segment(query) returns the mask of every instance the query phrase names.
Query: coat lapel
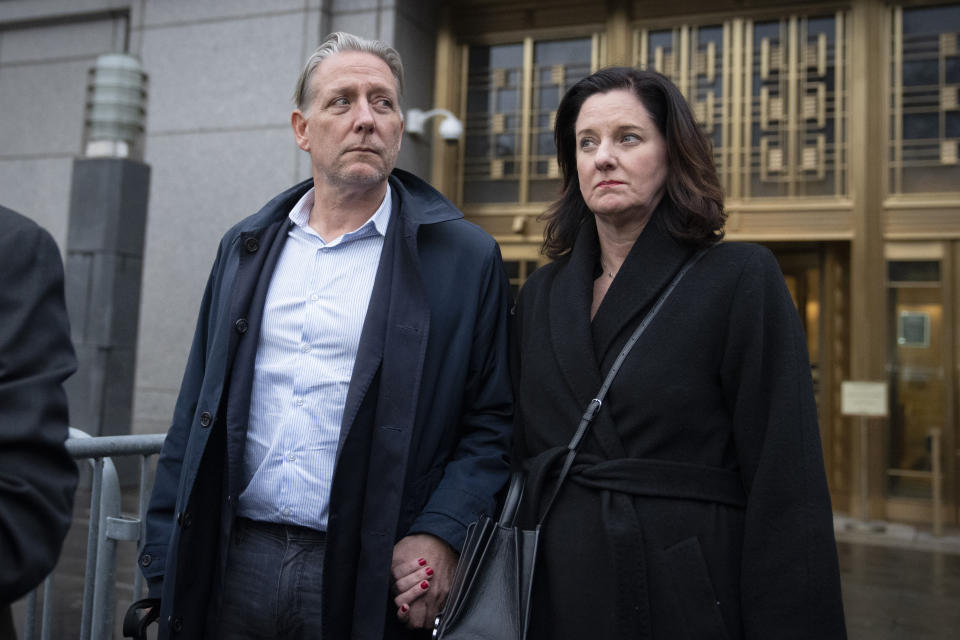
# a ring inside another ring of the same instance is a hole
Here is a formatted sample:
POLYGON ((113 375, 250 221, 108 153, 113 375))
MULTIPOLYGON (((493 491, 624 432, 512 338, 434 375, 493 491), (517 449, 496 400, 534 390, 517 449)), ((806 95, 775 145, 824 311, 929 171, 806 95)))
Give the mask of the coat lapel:
MULTIPOLYGON (((591 306, 595 265, 598 259, 598 246, 595 226, 592 218, 584 222, 566 264, 559 268, 551 286, 549 298, 549 322, 550 338, 562 375, 579 405, 585 408, 602 383, 598 362, 593 346, 590 329, 590 310, 591 306)), ((570 431, 576 428, 574 423, 570 431)))
POLYGON ((632 331, 694 250, 679 243, 670 236, 662 221, 664 215, 671 215, 664 199, 634 245, 608 291, 593 320, 591 341, 596 351, 596 358, 605 370, 616 354, 610 351, 615 347, 620 348, 627 336, 632 331))
MULTIPOLYGON (((592 323, 589 318, 595 271, 599 258, 599 248, 595 223, 591 218, 583 224, 567 264, 560 268, 550 290, 550 337, 560 370, 578 404, 585 409, 600 387, 614 356, 613 347, 619 348, 636 325, 693 250, 672 239, 660 219, 667 205, 661 204, 636 242, 605 297, 592 323)), ((613 459, 625 456, 626 451, 609 411, 600 410, 594 422, 590 438, 598 444, 604 456, 613 459)))

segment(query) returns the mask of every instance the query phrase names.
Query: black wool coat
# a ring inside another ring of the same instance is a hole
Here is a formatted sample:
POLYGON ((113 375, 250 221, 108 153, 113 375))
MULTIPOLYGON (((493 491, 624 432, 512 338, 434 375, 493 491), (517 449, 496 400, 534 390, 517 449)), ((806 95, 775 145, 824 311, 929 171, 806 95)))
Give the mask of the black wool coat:
MULTIPOLYGON (((531 638, 579 639, 836 638, 845 637, 836 548, 805 341, 799 319, 775 259, 767 249, 744 243, 722 243, 712 248, 683 279, 625 361, 580 450, 570 478, 545 521, 534 585, 531 638)), ((553 485, 551 481, 579 419, 629 335, 694 249, 674 241, 661 223, 669 205, 663 203, 636 242, 593 319, 588 316, 600 257, 594 220, 584 223, 571 254, 535 272, 522 289, 516 308, 516 339, 513 364, 516 401, 515 449, 530 474, 520 516, 523 526, 535 524, 553 485)))
POLYGON ((64 299, 64 275, 59 250, 49 233, 28 219, 0 205, 0 637, 5 637, 5 607, 37 585, 54 567, 71 520, 78 469, 63 445, 68 433, 68 406, 62 383, 77 369, 64 299))

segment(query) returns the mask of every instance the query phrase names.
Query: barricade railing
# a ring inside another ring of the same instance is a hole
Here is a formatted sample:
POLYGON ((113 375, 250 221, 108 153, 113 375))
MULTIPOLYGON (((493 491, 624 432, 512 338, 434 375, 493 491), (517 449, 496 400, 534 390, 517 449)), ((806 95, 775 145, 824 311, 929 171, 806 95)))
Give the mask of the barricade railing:
MULTIPOLYGON (((139 547, 143 538, 150 470, 148 458, 160 452, 166 434, 153 434, 93 437, 82 431, 72 428, 65 446, 74 460, 89 460, 92 472, 89 523, 88 528, 80 627, 78 637, 82 640, 107 640, 113 637, 113 620, 115 605, 116 548, 119 541, 135 541, 139 547), (118 475, 112 457, 140 455, 140 477, 137 517, 122 515, 121 489, 118 475)), ((53 596, 53 572, 43 583, 43 600, 38 637, 37 632, 38 587, 27 598, 25 622, 22 635, 24 640, 52 640, 53 596)), ((142 574, 134 568, 133 601, 143 596, 144 586, 142 574)))

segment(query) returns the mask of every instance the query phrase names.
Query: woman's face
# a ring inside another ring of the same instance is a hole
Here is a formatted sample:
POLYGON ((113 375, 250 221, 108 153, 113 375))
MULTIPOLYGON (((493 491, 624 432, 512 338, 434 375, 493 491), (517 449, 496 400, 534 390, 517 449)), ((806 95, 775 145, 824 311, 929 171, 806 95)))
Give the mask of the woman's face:
POLYGON ((607 217, 615 224, 645 221, 659 202, 662 195, 667 174, 666 143, 647 110, 631 91, 623 89, 591 95, 582 105, 575 124, 576 154, 580 190, 589 209, 598 217, 607 217))

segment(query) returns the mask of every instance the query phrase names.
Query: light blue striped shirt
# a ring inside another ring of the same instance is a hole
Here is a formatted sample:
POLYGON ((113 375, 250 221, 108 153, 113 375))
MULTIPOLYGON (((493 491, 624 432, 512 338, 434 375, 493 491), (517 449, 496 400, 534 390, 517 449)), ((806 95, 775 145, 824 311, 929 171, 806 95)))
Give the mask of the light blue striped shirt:
POLYGON ((326 531, 331 485, 345 402, 387 227, 392 212, 391 191, 388 184, 386 196, 374 215, 358 229, 327 242, 307 224, 314 201, 314 189, 309 190, 290 211, 291 228, 270 282, 257 351, 243 469, 244 489, 238 499, 238 514, 249 519, 294 524, 326 531))

